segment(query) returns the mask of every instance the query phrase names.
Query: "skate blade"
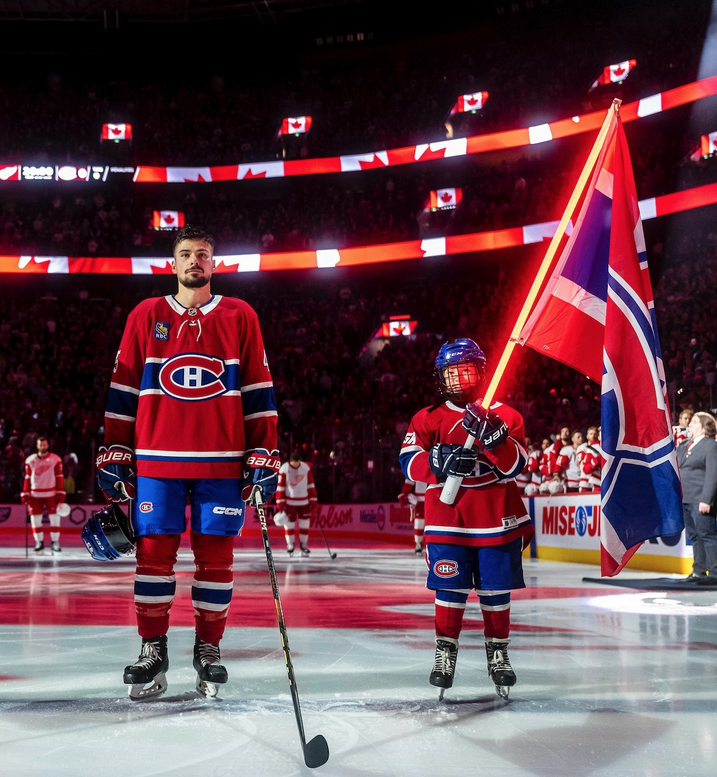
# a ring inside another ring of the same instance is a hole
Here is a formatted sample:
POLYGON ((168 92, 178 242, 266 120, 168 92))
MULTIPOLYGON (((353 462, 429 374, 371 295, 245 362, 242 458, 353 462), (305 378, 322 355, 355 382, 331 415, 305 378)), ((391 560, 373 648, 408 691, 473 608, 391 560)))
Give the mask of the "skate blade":
POLYGON ((128 694, 130 699, 134 701, 148 701, 159 697, 166 691, 168 686, 165 674, 158 674, 150 684, 132 684, 129 689, 128 694))
POLYGON ((505 700, 509 700, 509 696, 510 686, 502 686, 496 685, 495 688, 496 692, 501 699, 505 700))
POLYGON ((205 698, 212 699, 218 698, 218 693, 220 688, 219 684, 201 680, 198 676, 196 683, 196 690, 199 695, 205 698))
POLYGON ((445 688, 441 688, 440 690, 438 699, 439 703, 443 701, 444 699, 445 688))

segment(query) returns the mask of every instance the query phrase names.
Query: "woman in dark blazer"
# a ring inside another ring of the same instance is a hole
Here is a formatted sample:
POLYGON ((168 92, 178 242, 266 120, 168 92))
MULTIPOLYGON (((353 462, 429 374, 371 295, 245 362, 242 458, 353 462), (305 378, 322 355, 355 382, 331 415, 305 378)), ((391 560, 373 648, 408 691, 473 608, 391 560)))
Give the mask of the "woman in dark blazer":
POLYGON ((717 478, 717 425, 713 416, 705 412, 696 412, 688 425, 693 439, 678 445, 677 458, 683 490, 683 508, 685 527, 693 546, 694 560, 692 574, 685 580, 701 585, 717 585, 717 522, 716 518, 717 478))

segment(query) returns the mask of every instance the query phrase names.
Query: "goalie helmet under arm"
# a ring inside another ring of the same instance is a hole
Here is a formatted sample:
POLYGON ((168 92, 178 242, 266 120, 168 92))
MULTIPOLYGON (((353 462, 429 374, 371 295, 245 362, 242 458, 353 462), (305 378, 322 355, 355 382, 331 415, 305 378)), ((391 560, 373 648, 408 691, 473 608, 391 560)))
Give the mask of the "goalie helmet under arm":
POLYGON ((435 375, 441 396, 448 400, 463 404, 477 400, 485 373, 486 359, 485 354, 471 338, 460 338, 445 343, 441 346, 435 361, 435 375))
POLYGON ((112 561, 124 556, 130 556, 135 553, 136 545, 129 520, 121 508, 115 503, 110 503, 90 518, 83 527, 81 537, 91 556, 97 561, 112 561))

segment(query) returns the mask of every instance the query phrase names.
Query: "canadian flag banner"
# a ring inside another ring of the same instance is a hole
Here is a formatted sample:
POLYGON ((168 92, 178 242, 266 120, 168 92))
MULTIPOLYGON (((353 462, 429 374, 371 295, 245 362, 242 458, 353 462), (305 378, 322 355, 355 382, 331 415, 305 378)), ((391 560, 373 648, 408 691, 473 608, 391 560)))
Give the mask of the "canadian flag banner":
POLYGON ((484 105, 489 95, 488 91, 483 91, 474 93, 462 95, 458 97, 456 102, 451 113, 461 113, 474 112, 481 109, 484 105))
POLYGON ((701 136, 701 156, 708 156, 717 152, 717 131, 701 136))
POLYGON ((441 209, 448 209, 455 208, 462 199, 462 188, 446 188, 448 189, 431 190, 430 197, 429 208, 433 211, 441 209))
POLYGON ((280 132, 281 135, 289 135, 304 134, 308 133, 312 123, 312 116, 299 116, 301 117, 285 118, 283 119, 280 132))
POLYGON ((383 323, 378 336, 383 338, 388 337, 407 336, 411 334, 415 331, 417 324, 417 320, 411 320, 407 315, 405 318, 393 318, 389 321, 383 323))
POLYGON ((185 217, 183 212, 175 211, 161 211, 153 210, 152 227, 156 230, 173 230, 181 228, 185 226, 185 217))
POLYGON ((605 85, 613 83, 620 83, 626 79, 629 73, 637 64, 636 59, 632 59, 616 64, 610 65, 605 67, 601 75, 592 85, 591 90, 601 85, 605 85))
POLYGON ((101 140, 128 141, 132 139, 132 124, 111 124, 107 123, 102 126, 101 140))

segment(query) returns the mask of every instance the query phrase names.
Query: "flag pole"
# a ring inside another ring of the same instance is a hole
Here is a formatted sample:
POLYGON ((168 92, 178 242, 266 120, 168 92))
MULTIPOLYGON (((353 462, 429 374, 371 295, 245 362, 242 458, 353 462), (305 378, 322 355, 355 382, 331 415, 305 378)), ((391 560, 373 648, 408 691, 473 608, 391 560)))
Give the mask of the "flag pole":
MULTIPOLYGON (((578 180, 536 275, 492 378, 481 402, 482 408, 489 408, 512 353, 519 340, 519 335, 530 313, 552 263, 560 243, 579 200, 583 193, 605 141, 613 115, 617 114, 621 100, 615 99, 610 107, 578 180)), ((452 505, 462 481, 461 477, 449 476, 442 490, 440 500, 446 504, 452 505)), ((464 447, 473 448, 475 437, 469 434, 464 447)))

